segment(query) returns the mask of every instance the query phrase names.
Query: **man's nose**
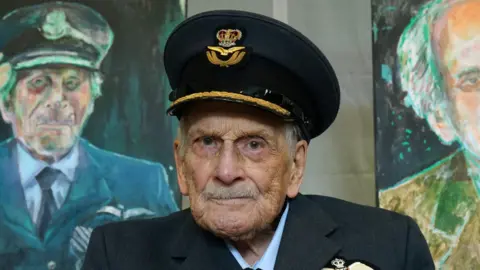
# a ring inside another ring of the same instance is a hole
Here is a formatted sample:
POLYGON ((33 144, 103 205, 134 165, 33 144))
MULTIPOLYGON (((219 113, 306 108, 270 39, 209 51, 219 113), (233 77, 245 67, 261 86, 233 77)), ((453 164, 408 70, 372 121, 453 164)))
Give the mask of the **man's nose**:
POLYGON ((59 110, 64 109, 68 106, 68 102, 66 101, 64 91, 62 86, 58 84, 53 84, 50 92, 45 103, 45 105, 47 108, 59 110))
POLYGON ((220 151, 218 158, 218 164, 216 170, 216 176, 217 180, 222 182, 228 185, 236 181, 244 178, 243 171, 241 164, 241 158, 235 148, 233 143, 225 143, 220 151))

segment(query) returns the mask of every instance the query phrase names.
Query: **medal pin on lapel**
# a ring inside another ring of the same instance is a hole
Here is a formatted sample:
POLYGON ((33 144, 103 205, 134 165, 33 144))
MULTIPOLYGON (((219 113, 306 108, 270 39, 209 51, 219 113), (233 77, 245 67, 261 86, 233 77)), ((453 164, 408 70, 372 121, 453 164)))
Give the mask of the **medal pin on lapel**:
POLYGON ((350 266, 345 266, 346 262, 345 260, 338 258, 336 258, 331 261, 329 266, 333 266, 331 267, 326 267, 321 269, 324 270, 372 270, 374 269, 360 262, 355 262, 349 265, 350 266))

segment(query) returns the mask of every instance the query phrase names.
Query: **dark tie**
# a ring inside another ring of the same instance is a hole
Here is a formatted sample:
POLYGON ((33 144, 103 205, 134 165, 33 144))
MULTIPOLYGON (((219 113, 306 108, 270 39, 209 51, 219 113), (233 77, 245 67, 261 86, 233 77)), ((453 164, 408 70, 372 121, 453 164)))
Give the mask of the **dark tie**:
POLYGON ((53 214, 57 209, 57 208, 51 187, 56 179, 63 173, 58 170, 49 167, 45 167, 36 177, 36 179, 42 191, 41 208, 40 207, 39 218, 37 224, 38 231, 39 237, 43 240, 47 229, 53 214))

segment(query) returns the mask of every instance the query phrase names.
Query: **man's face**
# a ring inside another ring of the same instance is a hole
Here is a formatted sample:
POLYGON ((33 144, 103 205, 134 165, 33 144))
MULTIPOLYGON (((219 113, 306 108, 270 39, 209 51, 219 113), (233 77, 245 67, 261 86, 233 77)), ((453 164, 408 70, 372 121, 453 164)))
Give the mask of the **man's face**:
POLYGON ((437 54, 440 65, 440 67, 447 91, 447 95, 450 103, 450 108, 446 114, 452 124, 450 127, 455 135, 469 151, 480 157, 480 16, 480 1, 476 0, 470 0, 452 6, 446 14, 436 23, 434 31, 434 40, 436 44, 437 54))
POLYGON ((183 194, 189 196, 192 214, 199 225, 220 236, 235 240, 245 240, 253 237, 256 233, 269 229, 269 225, 279 213, 287 196, 292 198, 297 195, 303 173, 306 148, 305 140, 299 143, 293 153, 289 152, 289 147, 285 139, 285 128, 281 121, 267 113, 242 105, 215 102, 196 105, 187 118, 184 154, 178 143, 174 144, 180 188, 183 194))
POLYGON ((39 156, 56 157, 65 153, 73 146, 80 134, 93 105, 90 88, 90 75, 88 71, 72 67, 64 67, 60 68, 43 68, 20 71, 17 77, 17 83, 10 96, 10 100, 5 105, 3 115, 6 121, 11 122, 16 137, 22 141, 30 151, 39 156))

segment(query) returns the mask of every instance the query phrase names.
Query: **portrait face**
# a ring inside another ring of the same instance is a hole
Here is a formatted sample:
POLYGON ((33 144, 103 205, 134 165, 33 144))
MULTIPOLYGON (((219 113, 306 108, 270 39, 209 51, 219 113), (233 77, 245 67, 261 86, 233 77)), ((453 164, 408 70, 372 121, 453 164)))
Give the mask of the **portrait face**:
POLYGON ((183 132, 185 136, 175 143, 175 155, 178 171, 178 180, 182 194, 189 196, 192 214, 199 225, 222 237, 234 240, 249 239, 260 231, 267 230, 282 208, 286 197, 296 197, 302 179, 306 156, 306 141, 296 143, 291 151, 285 137, 285 129, 282 121, 268 113, 244 105, 218 102, 204 103, 191 107, 192 114, 187 114, 183 132))
POLYGON ((444 112, 438 112, 444 115, 439 124, 442 132, 458 139, 469 151, 480 158, 480 19, 478 15, 480 11, 480 0, 471 0, 454 4, 435 25, 433 34, 435 47, 441 73, 446 91, 448 102, 444 112))
POLYGON ((16 137, 35 155, 46 157, 57 157, 63 155, 71 149, 80 135, 83 127, 93 107, 90 81, 90 73, 86 70, 73 67, 59 67, 57 68, 42 68, 25 70, 18 72, 16 85, 10 94, 10 98, 2 108, 4 119, 11 123, 16 137))

